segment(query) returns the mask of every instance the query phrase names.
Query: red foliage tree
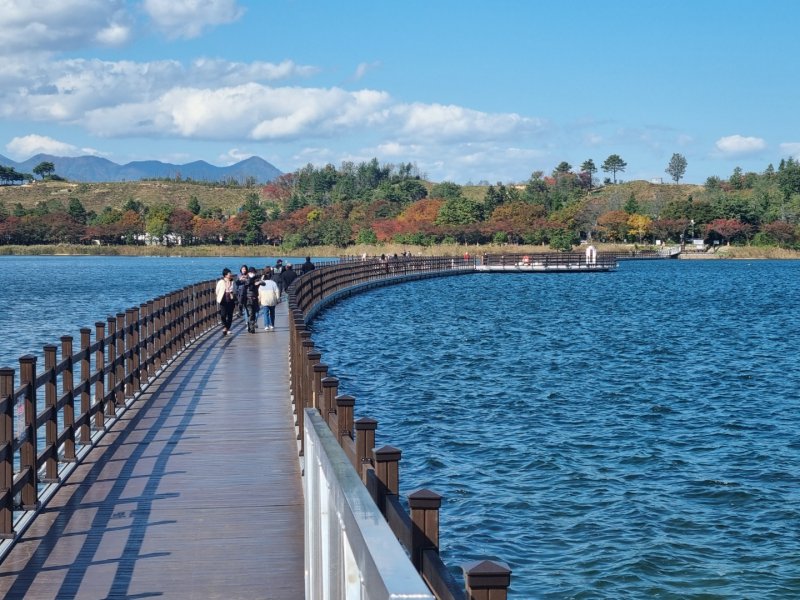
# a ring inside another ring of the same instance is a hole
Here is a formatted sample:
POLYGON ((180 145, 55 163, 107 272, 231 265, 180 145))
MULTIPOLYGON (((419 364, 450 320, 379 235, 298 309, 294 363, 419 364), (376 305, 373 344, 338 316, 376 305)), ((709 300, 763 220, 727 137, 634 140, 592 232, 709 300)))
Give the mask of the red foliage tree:
POLYGON ((708 224, 706 228, 706 236, 715 233, 721 237, 729 246, 731 239, 741 236, 747 237, 752 231, 752 226, 737 219, 716 219, 708 224))

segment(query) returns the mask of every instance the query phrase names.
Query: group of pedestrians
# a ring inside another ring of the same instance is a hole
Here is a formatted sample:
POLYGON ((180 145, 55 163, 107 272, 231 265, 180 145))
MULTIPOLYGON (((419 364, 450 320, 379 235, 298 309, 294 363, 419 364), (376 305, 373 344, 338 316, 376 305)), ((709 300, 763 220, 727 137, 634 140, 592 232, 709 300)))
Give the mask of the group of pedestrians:
MULTIPOLYGON (((282 259, 278 259, 274 267, 267 266, 259 274, 253 266, 242 265, 237 277, 227 268, 223 269, 222 276, 216 286, 216 299, 223 328, 223 336, 229 335, 234 314, 247 319, 248 333, 256 333, 258 313, 263 312, 264 331, 275 330, 275 308, 280 302, 284 292, 298 276, 291 263, 284 264, 282 259)), ((301 275, 316 268, 309 256, 301 267, 301 275)))

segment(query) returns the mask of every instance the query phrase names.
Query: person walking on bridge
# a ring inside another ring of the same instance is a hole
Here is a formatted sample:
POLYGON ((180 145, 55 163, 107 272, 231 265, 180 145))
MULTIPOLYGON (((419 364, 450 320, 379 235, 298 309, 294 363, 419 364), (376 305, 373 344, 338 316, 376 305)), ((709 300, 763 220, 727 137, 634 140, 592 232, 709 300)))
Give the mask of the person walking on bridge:
POLYGON ((256 333, 256 324, 259 308, 259 296, 258 291, 262 283, 260 279, 256 277, 256 271, 255 267, 249 267, 247 275, 247 279, 244 285, 244 297, 247 314, 248 324, 248 333, 256 333))
POLYGON ((301 274, 305 274, 315 269, 315 265, 311 260, 310 256, 307 256, 304 263, 300 267, 301 274))
POLYGON ((263 311, 264 317, 264 330, 274 330, 275 320, 275 308, 280 301, 281 295, 280 290, 276 282, 272 280, 271 268, 266 268, 262 279, 263 283, 259 288, 259 301, 263 311))
POLYGON ((225 268, 222 273, 222 278, 217 282, 215 291, 216 293, 216 300, 218 305, 220 318, 223 328, 223 336, 228 335, 230 330, 232 321, 235 304, 234 282, 233 275, 229 269, 225 268))

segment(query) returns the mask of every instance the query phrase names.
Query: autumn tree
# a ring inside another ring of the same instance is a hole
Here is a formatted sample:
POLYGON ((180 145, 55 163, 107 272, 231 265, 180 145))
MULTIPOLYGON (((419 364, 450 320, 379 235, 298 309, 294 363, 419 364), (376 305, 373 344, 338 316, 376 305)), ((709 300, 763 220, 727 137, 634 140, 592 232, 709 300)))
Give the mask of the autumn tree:
POLYGON ((620 210, 607 212, 603 214, 598 218, 597 223, 598 229, 605 239, 614 242, 620 242, 624 240, 627 234, 628 228, 627 222, 629 215, 625 212, 620 210))
POLYGON ((707 237, 715 233, 728 245, 730 245, 730 241, 735 238, 741 236, 747 236, 752 230, 752 226, 737 219, 716 219, 708 224, 706 230, 707 237))
POLYGON ((641 243, 644 236, 648 234, 651 222, 650 218, 644 215, 637 214, 633 214, 628 217, 627 226, 628 224, 628 232, 632 235, 636 236, 637 240, 641 243))

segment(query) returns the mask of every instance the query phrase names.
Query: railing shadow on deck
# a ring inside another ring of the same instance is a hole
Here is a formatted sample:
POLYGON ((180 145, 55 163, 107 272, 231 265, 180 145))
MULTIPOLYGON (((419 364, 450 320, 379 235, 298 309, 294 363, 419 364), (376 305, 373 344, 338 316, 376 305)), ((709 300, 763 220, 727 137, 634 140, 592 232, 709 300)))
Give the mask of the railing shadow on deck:
MULTIPOLYGON (((40 538, 35 553, 20 571, 3 574, 15 576, 14 582, 6 590, 6 598, 28 598, 36 574, 43 572, 60 572, 54 579, 61 582, 53 597, 75 597, 96 564, 118 563, 113 572, 113 581, 109 582, 109 597, 117 598, 128 597, 137 561, 168 558, 169 552, 142 553, 146 530, 172 524, 171 520, 150 521, 153 503, 166 498, 179 497, 180 493, 156 493, 163 479, 180 471, 167 471, 166 465, 175 454, 176 442, 186 435, 186 426, 194 416, 199 397, 194 394, 188 396, 188 402, 179 405, 167 401, 143 438, 138 436, 137 425, 142 419, 150 419, 153 414, 146 409, 164 397, 170 398, 176 392, 169 385, 175 383, 179 389, 203 380, 212 374, 221 353, 219 345, 207 344, 188 348, 189 353, 201 350, 200 371, 169 371, 159 379, 159 385, 145 400, 114 441, 114 446, 124 451, 128 445, 132 451, 121 460, 110 451, 102 453, 97 461, 93 463, 83 478, 94 485, 108 486, 99 502, 86 498, 94 493, 94 487, 78 486, 64 505, 53 509, 55 516, 45 535, 40 538), (90 530, 115 532, 126 528, 125 545, 118 558, 97 559, 98 549, 105 541, 103 536, 86 534, 90 530), (52 551, 72 536, 73 557, 69 563, 52 560, 52 551), (145 453, 154 466, 145 474, 139 475, 134 473, 145 453), (152 454, 152 442, 155 437, 170 431, 162 448, 156 455, 152 454), (144 480, 140 494, 131 496, 129 487, 132 480, 144 480), (103 473, 116 462, 121 462, 122 468, 111 477, 104 477, 103 473), (121 505, 131 506, 131 510, 121 511, 112 509, 121 505), (173 420, 177 409, 183 411, 177 423, 173 420), (84 514, 77 517, 80 527, 76 528, 76 516, 81 510, 84 514)), ((136 598, 163 596, 160 591, 137 593, 136 598)), ((44 508, 40 518, 45 518, 49 508, 44 508)), ((128 413, 123 413, 119 419, 125 419, 128 413)))
MULTIPOLYGON (((354 420, 355 397, 338 393, 339 380, 330 373, 312 339, 309 324, 315 315, 326 306, 342 298, 370 288, 423 278, 475 273, 475 260, 470 258, 434 257, 389 259, 350 260, 316 269, 298 278, 289 289, 291 385, 301 454, 305 454, 306 514, 306 552, 306 592, 322 589, 324 598, 334 598, 330 590, 347 589, 347 582, 380 579, 381 583, 352 596, 360 598, 381 598, 391 574, 374 573, 381 561, 372 556, 361 532, 331 531, 330 519, 337 514, 339 527, 345 529, 356 521, 341 506, 342 489, 331 485, 327 472, 319 474, 326 464, 349 464, 405 551, 410 562, 439 600, 504 600, 512 573, 506 564, 490 560, 478 561, 463 566, 466 590, 461 590, 439 555, 439 513, 442 497, 430 490, 417 490, 408 495, 410 516, 402 506, 399 497, 399 465, 401 450, 390 446, 376 447, 375 434, 378 423, 367 416, 354 420), (326 424, 338 445, 318 443, 306 449, 311 429, 318 431, 319 422, 326 424), (328 454, 324 457, 318 456, 322 445, 328 454), (328 485, 314 483, 321 477, 328 485), (357 538, 356 546, 351 546, 350 538, 357 538)), ((350 505, 362 506, 357 493, 353 489, 350 505)))
POLYGON ((72 335, 61 337, 61 361, 57 359, 58 346, 44 346, 44 369, 37 374, 37 358, 31 354, 20 358, 19 385, 15 386, 15 369, 0 367, 0 541, 0 561, 6 555, 15 541, 63 482, 124 412, 183 350, 218 324, 213 280, 192 285, 149 301, 95 324, 95 341, 91 342, 91 328, 80 329, 80 350, 74 352, 72 335))

